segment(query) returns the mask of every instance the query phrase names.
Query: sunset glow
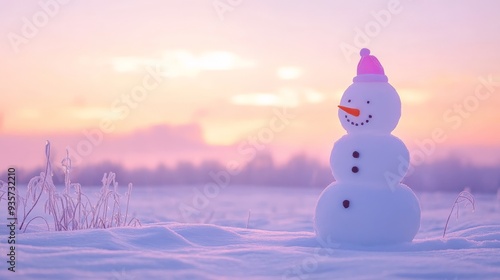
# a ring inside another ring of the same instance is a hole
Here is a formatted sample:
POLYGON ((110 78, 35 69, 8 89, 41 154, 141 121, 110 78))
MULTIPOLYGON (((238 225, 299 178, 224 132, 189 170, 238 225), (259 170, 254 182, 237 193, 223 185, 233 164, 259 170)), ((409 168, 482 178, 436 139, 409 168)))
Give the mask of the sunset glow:
POLYGON ((161 147, 164 152, 141 155, 156 163, 207 159, 224 160, 238 154, 238 145, 269 127, 276 112, 285 108, 296 117, 275 133, 263 149, 283 161, 298 153, 305 153, 326 163, 333 140, 344 133, 336 118, 340 97, 355 76, 360 47, 369 47, 377 54, 391 83, 401 95, 403 114, 396 132, 412 150, 419 147, 418 142, 430 137, 436 128, 443 130, 447 138, 426 161, 456 153, 470 161, 481 164, 500 163, 500 132, 498 122, 500 105, 499 38, 498 2, 488 1, 484 4, 401 0, 389 19, 378 19, 377 12, 389 9, 390 1, 372 1, 361 6, 353 2, 318 1, 313 4, 305 1, 246 2, 221 16, 208 1, 163 1, 104 3, 97 1, 71 1, 63 5, 41 26, 32 15, 43 9, 37 1, 10 1, 2 4, 0 27, 4 39, 0 44, 2 81, 0 88, 5 101, 0 103, 1 152, 9 156, 0 158, 0 165, 18 164, 30 167, 41 163, 38 157, 29 153, 42 150, 44 139, 56 139, 59 156, 67 146, 74 148, 91 131, 101 131, 103 138, 87 158, 90 163, 107 159, 118 163, 126 157, 132 167, 151 164, 134 157, 132 149, 110 150, 117 138, 127 138, 132 143, 161 147), (189 135, 192 142, 140 138, 141 132, 160 126, 189 135), (175 130, 185 126, 192 127, 193 131, 175 130), (38 145, 25 151, 25 145, 38 145), (194 153, 173 152, 188 149, 194 153), (34 26, 26 26, 26 19, 34 26))

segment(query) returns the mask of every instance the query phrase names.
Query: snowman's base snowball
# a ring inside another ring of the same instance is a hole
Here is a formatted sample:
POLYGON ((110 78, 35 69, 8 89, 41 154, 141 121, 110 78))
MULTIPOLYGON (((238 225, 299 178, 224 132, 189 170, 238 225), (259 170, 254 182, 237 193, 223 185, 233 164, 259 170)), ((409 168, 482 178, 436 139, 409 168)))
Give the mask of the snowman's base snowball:
POLYGON ((329 185, 322 193, 317 203, 314 221, 316 235, 323 240, 327 240, 337 243, 346 243, 366 245, 389 244, 411 242, 418 231, 420 224, 420 208, 418 200, 412 190, 404 184, 400 184, 392 188, 368 186, 360 184, 342 183, 335 183, 329 185))

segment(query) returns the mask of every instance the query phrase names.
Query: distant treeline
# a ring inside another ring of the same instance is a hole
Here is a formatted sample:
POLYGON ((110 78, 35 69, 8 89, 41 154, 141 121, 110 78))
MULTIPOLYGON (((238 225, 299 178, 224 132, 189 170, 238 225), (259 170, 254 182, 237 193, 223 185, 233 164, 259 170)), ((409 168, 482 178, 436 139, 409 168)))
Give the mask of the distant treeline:
MULTIPOLYGON (((258 185, 273 186, 308 187, 325 187, 334 180, 329 167, 322 165, 319 161, 303 155, 297 155, 291 158, 287 163, 280 165, 275 164, 271 155, 263 154, 256 157, 238 169, 229 170, 227 166, 215 161, 207 161, 197 165, 187 162, 180 162, 173 168, 160 165, 153 169, 140 168, 129 170, 119 164, 108 162, 81 167, 77 166, 72 170, 71 181, 80 183, 84 186, 99 185, 104 172, 116 172, 117 180, 122 187, 131 182, 135 187, 148 186, 189 185, 201 185, 209 183, 254 186, 258 185)), ((481 167, 465 163, 455 157, 439 161, 415 166, 413 172, 405 177, 403 182, 418 191, 460 191, 467 187, 476 192, 496 192, 500 187, 500 165, 485 167, 481 167)), ((18 184, 25 184, 33 177, 39 174, 43 169, 39 168, 31 171, 17 169, 18 184)), ((64 176, 61 168, 57 167, 53 172, 53 179, 56 184, 63 184, 64 176)), ((5 180, 7 174, 2 174, 1 179, 5 180)))

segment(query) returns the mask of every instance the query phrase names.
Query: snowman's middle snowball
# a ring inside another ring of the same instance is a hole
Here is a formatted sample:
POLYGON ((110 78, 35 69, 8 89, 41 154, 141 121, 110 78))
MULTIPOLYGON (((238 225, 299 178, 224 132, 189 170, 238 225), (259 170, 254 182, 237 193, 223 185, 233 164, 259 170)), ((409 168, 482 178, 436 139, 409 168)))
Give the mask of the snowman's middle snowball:
POLYGON ((408 150, 402 141, 398 138, 389 134, 346 134, 337 141, 335 143, 330 156, 330 164, 333 175, 337 182, 362 182, 368 185, 373 184, 378 187, 389 187, 400 182, 407 172, 409 165, 409 154, 408 150))

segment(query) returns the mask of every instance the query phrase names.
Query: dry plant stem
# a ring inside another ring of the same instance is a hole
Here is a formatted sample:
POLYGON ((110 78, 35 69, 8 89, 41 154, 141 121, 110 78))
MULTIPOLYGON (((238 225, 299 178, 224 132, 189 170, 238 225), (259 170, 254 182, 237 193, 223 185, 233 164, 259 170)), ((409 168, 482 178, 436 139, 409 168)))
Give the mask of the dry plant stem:
POLYGON ((465 208, 468 204, 472 204, 472 209, 474 212, 475 208, 475 200, 472 194, 467 191, 461 191, 455 200, 453 204, 450 212, 447 218, 444 229, 443 234, 443 239, 445 236, 449 221, 454 210, 456 205, 457 207, 456 214, 458 219, 459 204, 463 202, 466 202, 465 208))
POLYGON ((250 211, 249 209, 248 214, 246 226, 247 230, 248 229, 250 220, 251 213, 251 209, 250 211))
MULTIPOLYGON (((37 204, 43 192, 43 188, 46 183, 47 177, 48 172, 50 168, 50 163, 49 159, 50 155, 50 142, 48 141, 47 140, 45 149, 46 159, 46 166, 45 171, 44 178, 42 182, 42 189, 39 194, 36 200, 32 205, 27 214, 26 211, 26 202, 25 200, 24 207, 24 211, 23 220, 19 228, 20 231, 23 227, 24 223, 29 215, 37 204)), ((36 188, 34 189, 35 193, 36 193, 36 188)))
POLYGON ((27 222, 25 229, 23 232, 25 232, 29 225, 32 221, 38 218, 42 219, 45 223, 47 227, 47 230, 50 230, 50 227, 48 223, 44 218, 40 216, 35 216, 37 217, 34 217, 27 222))
POLYGON ((1 202, 3 198, 6 193, 6 192, 2 190, 5 188, 7 188, 7 183, 1 180, 0 181, 0 202, 1 202))
POLYGON ((127 204, 125 218, 124 223, 124 225, 128 217, 128 208, 130 200, 130 197, 132 189, 132 185, 133 184, 129 183, 128 188, 128 190, 126 194, 127 198, 127 204))

